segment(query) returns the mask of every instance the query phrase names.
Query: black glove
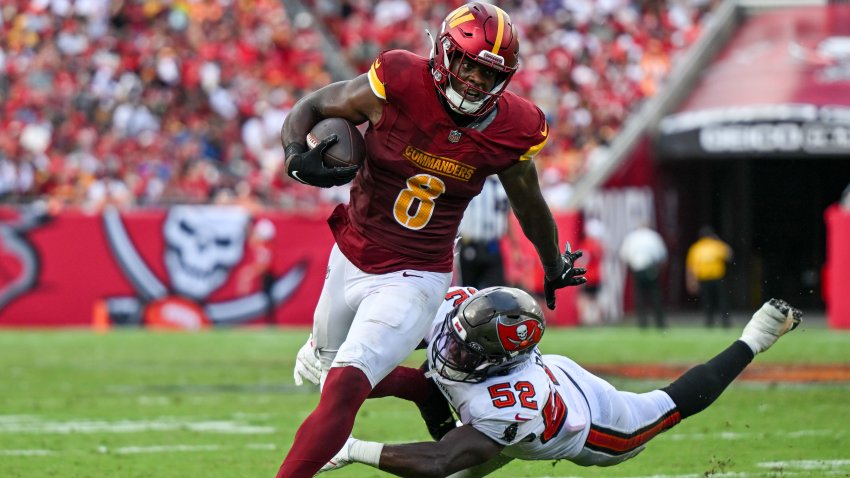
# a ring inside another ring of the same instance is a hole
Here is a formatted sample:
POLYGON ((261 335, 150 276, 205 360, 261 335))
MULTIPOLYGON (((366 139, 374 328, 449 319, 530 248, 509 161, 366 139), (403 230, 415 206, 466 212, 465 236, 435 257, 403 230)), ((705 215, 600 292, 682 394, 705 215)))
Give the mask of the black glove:
POLYGON ((555 310, 555 291, 563 287, 580 285, 585 283, 588 280, 582 276, 587 271, 583 268, 574 268, 573 265, 575 260, 582 256, 582 252, 578 250, 572 253, 568 242, 565 247, 565 252, 561 257, 563 265, 561 272, 552 278, 547 275, 544 280, 544 292, 547 305, 549 309, 555 310))
POLYGON ((324 188, 328 188, 345 184, 353 180, 360 166, 356 165, 347 167, 331 168, 326 167, 323 162, 323 154, 326 149, 337 141, 338 137, 334 134, 324 139, 313 148, 308 150, 306 146, 296 143, 292 143, 285 148, 285 152, 287 159, 287 174, 301 183, 324 188))

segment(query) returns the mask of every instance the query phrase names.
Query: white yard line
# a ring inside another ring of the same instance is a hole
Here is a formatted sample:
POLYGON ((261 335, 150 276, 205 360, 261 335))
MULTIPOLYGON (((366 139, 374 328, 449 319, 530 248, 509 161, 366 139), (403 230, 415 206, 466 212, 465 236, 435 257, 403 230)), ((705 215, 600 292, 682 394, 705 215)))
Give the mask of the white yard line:
POLYGON ((253 425, 241 421, 227 420, 204 420, 196 421, 180 417, 162 417, 151 420, 120 420, 114 421, 79 419, 75 420, 59 421, 42 420, 40 417, 15 415, 17 416, 0 416, 0 433, 66 434, 81 433, 135 433, 147 431, 166 431, 185 430, 202 433, 241 434, 271 434, 277 432, 276 427, 253 425))
POLYGON ((39 449, 12 449, 4 450, 0 449, 0 456, 45 456, 53 454, 53 452, 49 450, 39 449))
MULTIPOLYGON (((760 478, 793 477, 797 476, 812 477, 811 471, 794 471, 783 469, 778 475, 776 470, 772 470, 761 472, 714 472, 708 475, 703 472, 699 473, 679 474, 672 475, 664 474, 642 475, 634 475, 622 478, 704 478, 709 475, 711 478, 760 478)), ((830 469, 828 470, 819 470, 818 476, 847 476, 847 469, 830 469)), ((523 478, 586 478, 580 475, 543 475, 541 476, 532 476, 523 478)))
MULTIPOLYGON (((678 441, 700 441, 708 439, 714 440, 718 439, 723 440, 750 440, 763 438, 765 434, 757 432, 727 432, 705 433, 681 433, 674 431, 658 436, 669 440, 678 441)), ((789 438, 812 437, 821 436, 838 437, 842 436, 845 432, 841 430, 830 430, 823 429, 819 430, 771 431, 771 436, 776 436, 789 438)))
MULTIPOLYGON (((762 462, 755 464, 761 468, 769 468, 769 470, 752 472, 714 472, 710 474, 711 478, 760 478, 764 477, 773 478, 778 476, 785 477, 793 477, 797 476, 812 477, 812 471, 818 471, 817 476, 846 476, 850 470, 850 459, 831 459, 829 460, 797 460, 762 462)), ((664 474, 642 475, 635 475, 624 478, 705 478, 707 473, 696 473, 670 475, 664 474)), ((579 475, 544 475, 525 478, 583 478, 579 475)))
MULTIPOLYGON (((63 421, 44 420, 37 416, 29 415, 0 415, 0 433, 62 434, 81 433, 134 433, 148 431, 164 431, 185 430, 202 433, 239 434, 271 434, 277 431, 274 427, 253 425, 240 420, 193 420, 183 417, 161 417, 151 420, 120 420, 114 421, 79 419, 63 421)), ((820 460, 767 461, 755 465, 766 470, 751 472, 712 472, 712 478, 774 478, 778 469, 783 477, 810 476, 812 471, 817 471, 818 476, 846 476, 850 470, 850 459, 839 459, 820 460)), ((275 450, 279 448, 275 443, 253 443, 242 446, 232 446, 212 444, 202 445, 186 444, 150 446, 141 445, 112 448, 101 446, 96 449, 99 453, 124 455, 131 454, 156 453, 217 452, 230 449, 265 450, 275 450)), ((680 433, 672 432, 662 436, 673 441, 694 442, 709 439, 734 440, 750 440, 764 437, 763 433, 736 432, 698 433, 680 433)), ((845 431, 827 430, 813 430, 773 431, 771 435, 790 438, 821 436, 839 437, 845 435, 845 431)), ((27 457, 48 456, 74 452, 39 449, 0 449, 0 456, 6 457, 23 456, 27 457)), ((659 474, 630 476, 626 478, 705 478, 704 472, 672 475, 659 474)), ((544 475, 533 478, 581 478, 581 475, 544 475)), ((258 418, 247 414, 238 418, 258 418)))
MULTIPOLYGON (((254 450, 275 450, 280 449, 278 445, 271 443, 250 443, 243 446, 231 446, 212 444, 202 445, 180 444, 175 445, 137 446, 126 446, 111 448, 102 445, 96 448, 97 452, 103 454, 110 454, 127 455, 131 454, 189 452, 214 452, 237 449, 254 450)), ((77 452, 80 450, 75 451, 61 452, 42 449, 0 449, 0 456, 40 456, 59 455, 77 452)))
POLYGON ((850 467, 850 460, 844 459, 839 460, 802 460, 782 461, 762 462, 757 464, 757 466, 767 468, 781 468, 783 471, 788 469, 817 470, 824 470, 836 468, 844 468, 845 470, 850 467))
MULTIPOLYGON (((817 471, 819 476, 846 476, 850 467, 850 459, 833 459, 831 460, 797 460, 760 462, 755 465, 761 468, 769 468, 765 471, 747 472, 716 472, 711 474, 711 478, 775 478, 779 469, 782 477, 812 476, 812 471, 817 471)), ((278 446, 272 443, 252 443, 237 447, 213 444, 201 445, 179 444, 174 445, 146 446, 125 446, 114 448, 110 448, 103 446, 97 448, 98 452, 104 454, 129 455, 134 454, 218 452, 236 449, 259 450, 277 450, 278 446)), ((46 456, 58 454, 57 452, 41 449, 28 449, 6 450, 0 449, 0 456, 46 456)), ((624 478, 705 478, 706 473, 672 474, 634 475, 624 478)), ((542 475, 524 478, 584 478, 580 475, 542 475)))
POLYGON ((220 451, 224 449, 221 445, 162 445, 160 446, 127 446, 114 448, 112 449, 104 446, 98 447, 98 452, 106 454, 107 453, 119 454, 123 455, 130 454, 155 453, 186 452, 203 452, 220 451))

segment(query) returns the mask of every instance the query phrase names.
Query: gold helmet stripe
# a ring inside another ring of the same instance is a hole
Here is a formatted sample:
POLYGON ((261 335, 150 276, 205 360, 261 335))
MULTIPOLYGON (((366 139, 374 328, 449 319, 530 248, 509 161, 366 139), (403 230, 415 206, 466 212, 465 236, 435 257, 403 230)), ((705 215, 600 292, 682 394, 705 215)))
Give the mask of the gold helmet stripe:
POLYGON ((461 6, 450 13, 448 14, 447 19, 447 20, 451 22, 452 21, 458 17, 469 12, 469 7, 467 6, 461 6))
POLYGON ((503 10, 498 7, 494 7, 497 13, 497 28, 496 39, 494 43, 494 47, 492 51, 493 54, 498 54, 499 50, 501 47, 502 40, 504 33, 505 23, 505 19, 507 15, 503 10))
POLYGON ((474 20, 474 15, 470 13, 469 14, 456 18, 450 22, 449 27, 453 28, 458 25, 466 22, 474 20))

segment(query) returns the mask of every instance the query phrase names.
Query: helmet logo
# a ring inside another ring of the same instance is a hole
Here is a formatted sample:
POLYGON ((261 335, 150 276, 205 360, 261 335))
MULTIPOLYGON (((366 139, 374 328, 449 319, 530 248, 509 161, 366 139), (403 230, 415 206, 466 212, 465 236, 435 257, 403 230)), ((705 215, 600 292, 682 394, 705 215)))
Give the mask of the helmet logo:
POLYGON ((538 322, 533 320, 527 320, 515 325, 508 325, 500 323, 498 326, 499 337, 504 350, 510 352, 516 352, 525 350, 537 344, 542 336, 542 330, 538 322))
POLYGON ((505 63, 504 57, 485 50, 479 51, 478 57, 487 62, 493 64, 504 65, 505 63))
POLYGON ((527 326, 524 324, 520 324, 517 328, 517 334, 520 340, 526 340, 527 338, 527 331, 528 333, 527 326))

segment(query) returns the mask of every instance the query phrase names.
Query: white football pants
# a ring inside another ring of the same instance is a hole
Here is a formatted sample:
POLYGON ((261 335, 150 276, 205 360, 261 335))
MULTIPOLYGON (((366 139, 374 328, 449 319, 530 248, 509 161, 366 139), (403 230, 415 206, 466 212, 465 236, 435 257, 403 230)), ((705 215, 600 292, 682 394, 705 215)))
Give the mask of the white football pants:
POLYGON ((407 270, 383 274, 369 274, 362 271, 349 261, 335 244, 330 254, 327 274, 319 300, 314 313, 313 334, 317 352, 322 364, 323 379, 330 367, 355 366, 365 373, 373 387, 385 377, 410 354, 425 336, 450 285, 452 274, 407 270))

